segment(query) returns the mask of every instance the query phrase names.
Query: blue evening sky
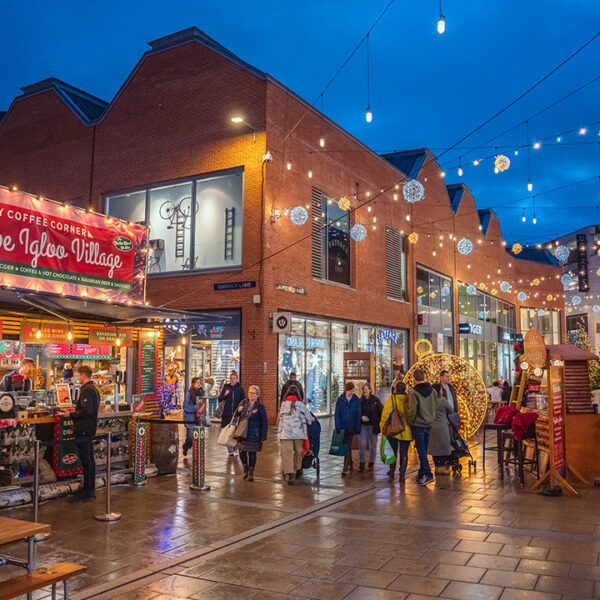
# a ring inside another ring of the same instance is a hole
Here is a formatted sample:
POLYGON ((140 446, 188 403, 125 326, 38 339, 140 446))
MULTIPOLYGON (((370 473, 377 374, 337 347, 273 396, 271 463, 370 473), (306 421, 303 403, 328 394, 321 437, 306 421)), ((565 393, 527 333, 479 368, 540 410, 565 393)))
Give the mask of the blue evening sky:
MULTIPOLYGON (((376 151, 383 152, 427 146, 438 155, 533 84, 600 31, 600 1, 591 0, 442 0, 447 26, 445 35, 436 34, 439 0, 396 0, 371 35, 371 90, 372 124, 365 123, 366 91, 366 56, 364 44, 325 95, 324 112, 376 151)), ((164 0, 126 1, 4 0, 0 25, 0 110, 6 110, 22 86, 53 76, 109 101, 153 39, 195 25, 248 62, 271 74, 304 98, 312 102, 387 4, 388 0, 304 0, 299 2, 263 1, 164 0)), ((531 94, 439 160, 447 171, 447 183, 463 181, 473 190, 479 207, 496 209, 507 241, 540 242, 591 223, 600 223, 600 79, 530 121, 530 142, 587 126, 586 136, 573 131, 530 152, 534 192, 527 193, 527 160, 524 148, 514 157, 514 148, 525 143, 524 125, 477 150, 471 149, 521 122, 600 75, 600 36, 531 94), (494 154, 496 146, 513 160, 507 173, 495 174, 490 159, 475 167, 471 161, 494 154), (463 155, 464 176, 457 177, 458 156, 463 155), (531 224, 534 194, 538 224, 531 224), (527 208, 527 223, 521 223, 522 209, 527 208), (562 191, 542 193, 567 185, 562 191)))

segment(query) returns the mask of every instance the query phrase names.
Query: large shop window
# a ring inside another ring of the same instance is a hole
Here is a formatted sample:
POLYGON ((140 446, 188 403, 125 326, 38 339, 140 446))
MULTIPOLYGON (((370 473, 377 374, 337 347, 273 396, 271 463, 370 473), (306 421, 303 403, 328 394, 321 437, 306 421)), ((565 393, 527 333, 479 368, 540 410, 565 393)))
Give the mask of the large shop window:
POLYGON ((537 314, 540 309, 520 308, 521 330, 523 334, 530 329, 534 329, 540 332, 547 344, 561 344, 560 311, 550 310, 544 310, 543 313, 537 314))
POLYGON ((223 175, 203 177, 177 184, 156 187, 106 198, 106 214, 125 220, 146 224, 151 227, 149 239, 152 251, 148 261, 148 273, 160 273, 240 266, 242 261, 243 171, 223 175))
POLYGON ((427 339, 432 343, 433 351, 453 354, 453 286, 452 279, 420 266, 417 266, 417 299, 419 319, 418 333, 419 339, 427 339))
POLYGON ((331 414, 334 410, 336 401, 343 390, 343 358, 345 352, 372 352, 375 356, 375 380, 372 384, 382 400, 389 394, 392 380, 397 373, 404 374, 408 367, 408 332, 403 330, 316 318, 293 316, 291 333, 279 336, 279 374, 278 378, 279 390, 289 378, 291 372, 295 372, 304 389, 311 411, 318 415, 331 414))
POLYGON ((407 299, 406 279, 406 238, 393 228, 386 227, 386 283, 387 297, 404 301, 407 299))
POLYGON ((313 214, 317 216, 312 222, 313 234, 312 258, 313 260, 312 271, 313 277, 346 285, 351 285, 351 272, 350 213, 339 208, 338 204, 319 190, 313 189, 312 198, 313 214), (320 214, 322 219, 317 219, 320 214))

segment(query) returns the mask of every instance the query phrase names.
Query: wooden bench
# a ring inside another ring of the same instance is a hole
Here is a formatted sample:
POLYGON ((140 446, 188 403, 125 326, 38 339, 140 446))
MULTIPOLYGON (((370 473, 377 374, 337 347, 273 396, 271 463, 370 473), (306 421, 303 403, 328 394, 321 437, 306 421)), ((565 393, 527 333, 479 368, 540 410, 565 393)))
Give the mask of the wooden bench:
POLYGON ((7 581, 3 581, 0 586, 0 600, 11 600, 22 595, 28 594, 52 584, 53 598, 55 597, 56 584, 60 582, 64 582, 64 598, 68 600, 68 580, 72 577, 81 573, 86 570, 85 566, 64 562, 47 567, 40 568, 30 573, 15 577, 7 581))

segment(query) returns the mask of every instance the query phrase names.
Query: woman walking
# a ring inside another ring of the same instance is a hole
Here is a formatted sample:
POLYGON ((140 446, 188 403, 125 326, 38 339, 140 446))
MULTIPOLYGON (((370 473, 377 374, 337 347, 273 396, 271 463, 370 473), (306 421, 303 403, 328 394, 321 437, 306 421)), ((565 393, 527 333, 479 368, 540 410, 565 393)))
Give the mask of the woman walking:
MULTIPOLYGON (((245 392, 238 379, 238 373, 233 369, 230 374, 229 383, 225 384, 219 397, 219 402, 222 402, 223 409, 221 419, 221 429, 230 423, 239 405, 246 397, 245 392)), ((229 452, 229 456, 234 456, 235 446, 226 446, 229 452)))
POLYGON ((341 476, 346 478, 348 471, 353 471, 352 450, 352 443, 354 436, 360 433, 362 419, 360 398, 354 393, 355 387, 353 382, 347 381, 344 387, 344 392, 338 399, 336 403, 335 414, 335 429, 344 431, 344 442, 347 447, 347 454, 344 459, 344 464, 341 476))
POLYGON ((372 390, 369 383, 365 383, 362 389, 363 393, 361 397, 361 425, 359 441, 359 472, 364 471, 367 445, 370 447, 368 471, 373 470, 377 449, 377 441, 380 430, 380 423, 383 407, 378 397, 372 394, 372 390))
POLYGON ((194 425, 197 421, 197 408, 199 399, 205 395, 201 384, 203 379, 200 377, 193 377, 192 379, 190 388, 186 392, 184 397, 183 412, 183 420, 187 422, 185 425, 186 431, 186 437, 182 448, 184 457, 186 456, 188 451, 193 446, 193 429, 194 425), (190 423, 192 421, 195 423, 190 423))
POLYGON ((280 442, 280 451, 282 471, 287 480, 288 485, 294 485, 295 478, 299 477, 302 467, 302 456, 303 444, 307 437, 307 427, 312 422, 313 418, 308 408, 300 398, 300 392, 296 385, 292 383, 287 391, 280 408, 279 419, 278 438, 280 442))
POLYGON ((410 444, 412 440, 412 433, 407 419, 408 411, 408 401, 405 384, 401 381, 397 381, 392 390, 392 394, 387 398, 381 415, 380 426, 383 433, 385 426, 390 418, 393 411, 397 410, 404 424, 404 430, 400 433, 386 437, 396 456, 396 462, 389 465, 388 476, 389 483, 394 483, 396 464, 399 463, 399 482, 404 483, 405 481, 408 458, 408 452, 410 444))
POLYGON ((239 452, 240 459, 243 465, 244 473, 243 478, 249 481, 254 481, 254 474, 258 452, 262 451, 262 443, 267 440, 268 424, 266 409, 260 400, 260 391, 259 386, 251 385, 248 391, 248 399, 244 399, 240 404, 237 410, 239 416, 241 420, 248 419, 246 438, 237 442, 236 447, 239 452))
POLYGON ((428 447, 428 453, 433 457, 436 475, 449 475, 451 471, 450 463, 452 450, 451 441, 451 426, 449 420, 449 416, 455 412, 448 402, 446 397, 440 395, 438 398, 434 421, 431 428, 428 447))

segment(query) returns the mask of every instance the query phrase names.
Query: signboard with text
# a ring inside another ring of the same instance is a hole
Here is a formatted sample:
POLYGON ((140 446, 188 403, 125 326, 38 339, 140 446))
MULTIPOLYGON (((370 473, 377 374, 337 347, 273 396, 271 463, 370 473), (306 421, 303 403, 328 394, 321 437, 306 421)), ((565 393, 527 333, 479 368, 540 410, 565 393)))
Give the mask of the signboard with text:
POLYGON ((65 322, 27 321, 21 322, 20 340, 21 342, 37 344, 45 344, 51 342, 68 342, 69 327, 65 322))
POLYGON ((564 477, 565 475, 565 454, 564 431, 563 397, 564 393, 563 386, 563 368, 551 366, 549 369, 548 386, 549 395, 548 402, 548 416, 549 426, 551 434, 550 439, 551 440, 550 457, 555 470, 564 477))
POLYGON ((89 326, 89 343, 92 345, 96 344, 97 345, 115 345, 118 338, 121 346, 132 346, 132 329, 124 328, 107 327, 89 326))
POLYGON ((71 206, 65 206, 23 193, 0 188, 0 278, 13 287, 62 294, 122 302, 129 300, 144 301, 147 233, 145 227, 102 216, 71 206))
POLYGON ((156 339, 154 335, 148 335, 148 331, 140 331, 138 371, 139 376, 138 383, 138 393, 143 396, 154 396, 156 393, 156 339))
POLYGON ((50 344, 48 350, 49 357, 60 359, 111 359, 111 347, 107 345, 72 344, 50 344))

